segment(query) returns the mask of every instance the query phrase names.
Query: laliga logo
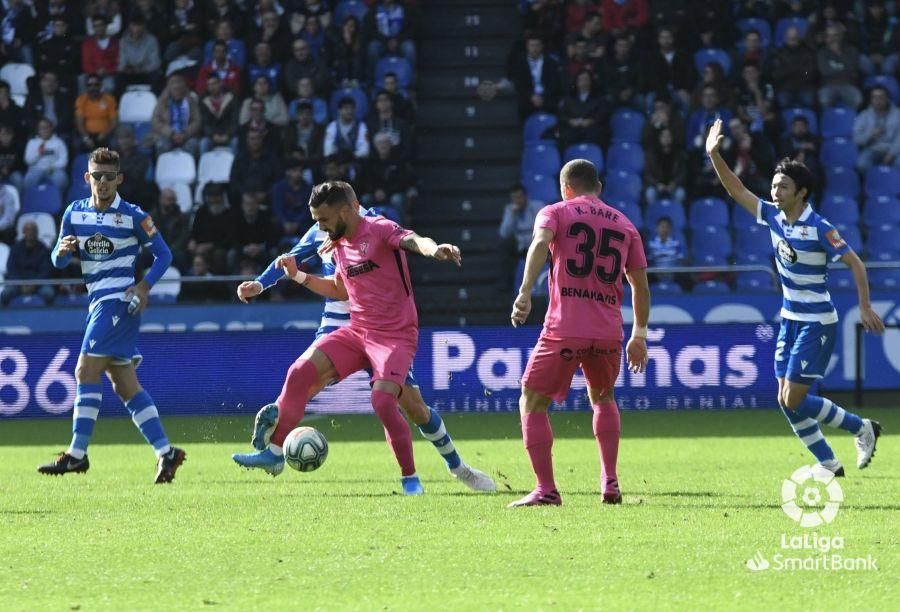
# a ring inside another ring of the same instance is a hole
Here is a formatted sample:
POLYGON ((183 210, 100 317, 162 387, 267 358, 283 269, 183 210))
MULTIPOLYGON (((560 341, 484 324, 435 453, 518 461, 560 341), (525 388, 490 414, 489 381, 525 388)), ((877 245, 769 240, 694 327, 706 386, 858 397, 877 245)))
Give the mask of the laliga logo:
POLYGON ((793 520, 799 522, 802 527, 816 527, 833 521, 839 509, 840 503, 844 500, 842 490, 833 473, 819 465, 799 467, 782 485, 782 509, 793 520))

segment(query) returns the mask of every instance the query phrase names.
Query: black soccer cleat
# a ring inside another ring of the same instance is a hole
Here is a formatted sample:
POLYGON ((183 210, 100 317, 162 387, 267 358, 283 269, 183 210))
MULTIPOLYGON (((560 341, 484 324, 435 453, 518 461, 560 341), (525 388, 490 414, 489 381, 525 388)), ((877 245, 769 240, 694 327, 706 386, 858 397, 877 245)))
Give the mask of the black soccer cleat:
POLYGON ((186 454, 184 450, 173 446, 168 453, 159 457, 158 462, 155 484, 170 483, 174 478, 178 469, 186 459, 186 454))
POLYGON ((67 452, 60 452, 57 456, 55 461, 47 464, 41 465, 37 468, 39 473, 49 475, 62 475, 68 473, 83 473, 87 472, 90 466, 87 454, 81 459, 75 458, 67 452))

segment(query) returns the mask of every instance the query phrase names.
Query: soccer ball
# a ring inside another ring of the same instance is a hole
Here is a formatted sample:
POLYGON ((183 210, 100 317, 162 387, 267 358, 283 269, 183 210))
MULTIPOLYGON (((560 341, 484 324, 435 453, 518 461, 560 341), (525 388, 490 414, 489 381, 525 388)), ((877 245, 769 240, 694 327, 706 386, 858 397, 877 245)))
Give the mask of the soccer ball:
POLYGON ((283 448, 286 463, 294 469, 303 472, 308 472, 318 469, 326 460, 328 453, 328 442, 322 433, 311 427, 298 427, 290 432, 284 441, 283 448))

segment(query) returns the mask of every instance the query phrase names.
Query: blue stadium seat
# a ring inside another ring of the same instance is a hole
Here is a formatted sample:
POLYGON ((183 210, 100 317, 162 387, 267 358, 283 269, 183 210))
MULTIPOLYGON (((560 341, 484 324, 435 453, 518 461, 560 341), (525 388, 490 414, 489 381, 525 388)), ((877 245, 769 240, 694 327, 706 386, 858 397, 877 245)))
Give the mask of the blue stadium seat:
POLYGON ((863 222, 867 227, 871 227, 883 224, 894 224, 894 226, 900 228, 900 197, 885 195, 877 195, 867 198, 863 218, 863 222))
POLYGON ((690 225, 695 228, 705 226, 711 226, 724 228, 729 225, 729 212, 727 204, 723 200, 716 198, 705 198, 694 200, 690 205, 690 212, 689 217, 690 225))
POLYGON ((735 244, 737 253, 752 253, 767 256, 772 253, 771 232, 767 227, 757 224, 744 228, 735 230, 735 244))
POLYGON ((738 249, 735 255, 735 260, 738 265, 771 265, 772 261, 772 251, 771 246, 767 252, 757 252, 743 251, 738 249))
POLYGON ((598 173, 602 173, 605 168, 604 163, 604 157, 602 149, 598 145, 591 143, 572 144, 566 148, 563 157, 563 163, 576 159, 585 159, 592 162, 596 166, 598 173))
POLYGON ((88 153, 81 153, 72 159, 69 173, 70 183, 80 183, 84 184, 84 174, 88 169, 88 153))
POLYGON ((869 278, 873 288, 877 290, 896 292, 900 289, 900 269, 876 269, 869 272, 869 278))
POLYGON ((750 17, 738 20, 736 24, 739 31, 743 35, 752 30, 757 31, 760 35, 762 46, 767 47, 771 44, 772 36, 772 30, 770 24, 764 19, 750 17))
POLYGON ((695 284, 692 290, 693 294, 708 295, 718 295, 730 293, 731 290, 728 284, 722 281, 716 280, 707 280, 695 284))
POLYGON ((795 116, 800 115, 804 116, 806 118, 811 134, 818 134, 818 120, 815 111, 809 108, 801 107, 794 107, 783 110, 781 116, 784 127, 786 131, 789 131, 795 116))
POLYGON ((37 294, 30 294, 28 295, 19 295, 11 300, 8 305, 9 308, 40 308, 46 306, 44 298, 37 294))
POLYGON ((121 125, 129 125, 133 131, 138 151, 147 155, 153 156, 154 150, 154 144, 151 137, 152 129, 152 124, 149 122, 124 123, 121 125))
POLYGON ((752 214, 748 212, 741 207, 735 204, 736 205, 732 205, 733 211, 731 216, 732 220, 732 225, 736 231, 742 229, 756 226, 763 227, 757 223, 755 214, 752 214))
MULTIPOLYGON (((900 260, 900 241, 897 240, 897 227, 892 224, 882 224, 882 225, 870 227, 868 231, 866 246, 866 251, 871 259, 879 261, 887 261, 900 260)), ((845 240, 849 243, 846 235, 842 234, 845 240)))
POLYGON ((90 187, 86 184, 82 177, 77 181, 73 181, 68 188, 65 201, 68 202, 89 198, 91 195, 90 187))
POLYGON ((348 87, 334 90, 331 95, 329 103, 330 112, 332 117, 338 117, 338 107, 340 100, 346 97, 352 98, 356 103, 356 118, 360 121, 365 121, 368 114, 368 99, 364 91, 358 87, 348 87))
POLYGON ((739 290, 751 292, 757 291, 766 292, 770 292, 776 290, 772 278, 768 273, 761 271, 753 272, 739 272, 736 276, 736 285, 739 290))
POLYGON ((544 139, 543 135, 546 130, 557 125, 557 116, 546 113, 536 113, 529 116, 526 120, 523 129, 523 141, 527 144, 544 139))
POLYGON ((360 26, 368 11, 368 7, 363 0, 341 0, 336 6, 334 14, 335 22, 338 26, 342 25, 347 17, 354 17, 360 26))
POLYGON ((825 180, 825 193, 828 195, 840 195, 845 197, 854 198, 858 196, 860 191, 860 179, 858 173, 854 167, 838 166, 827 166, 824 168, 825 180))
POLYGON ((663 295, 676 295, 681 294, 684 292, 681 286, 675 282, 665 281, 650 283, 651 292, 652 294, 663 295))
POLYGON ((536 174, 549 175, 557 175, 561 167, 561 162, 558 150, 554 141, 540 141, 540 142, 526 145, 523 152, 521 164, 521 172, 524 176, 536 174))
POLYGON ((847 268, 834 268, 828 270, 827 285, 829 290, 852 291, 856 290, 854 278, 852 274, 852 271, 847 268))
POLYGON ((375 69, 374 80, 376 87, 382 87, 385 77, 388 73, 392 73, 396 74, 399 86, 403 89, 407 89, 412 85, 414 78, 414 72, 412 66, 406 58, 397 56, 387 56, 380 59, 377 63, 375 69))
POLYGON ((730 55, 725 50, 717 48, 706 48, 695 51, 694 58, 695 68, 698 73, 702 71, 705 66, 710 63, 715 62, 719 63, 723 71, 726 76, 730 73, 731 63, 730 55))
POLYGON ((91 302, 87 293, 74 294, 64 293, 60 293, 54 300, 53 305, 66 307, 67 306, 87 306, 91 302))
POLYGON ((857 225, 859 222, 859 208, 855 199, 838 194, 830 194, 823 198, 822 202, 817 208, 818 212, 835 225, 857 225))
POLYGON ((821 137, 826 138, 844 137, 848 138, 852 137, 854 121, 856 117, 856 112, 852 109, 841 106, 826 108, 822 113, 821 122, 821 137))
POLYGON ((158 294, 154 293, 150 293, 148 297, 149 304, 156 305, 174 304, 177 300, 177 296, 173 294, 167 293, 162 293, 158 294))
POLYGON ((561 197, 559 189, 559 184, 555 176, 540 174, 523 175, 523 183, 530 198, 546 203, 553 203, 559 201, 561 197))
POLYGON ((808 22, 806 18, 800 17, 786 17, 781 19, 776 23, 774 37, 775 44, 779 47, 783 45, 786 33, 789 28, 794 27, 798 29, 801 38, 804 37, 808 26, 808 22))
POLYGON ((643 214, 639 205, 636 201, 624 199, 617 199, 613 200, 603 200, 610 206, 622 212, 635 226, 639 230, 644 227, 644 221, 643 214))
POLYGON ((647 207, 646 216, 646 223, 649 228, 654 228, 661 217, 669 217, 674 227, 680 230, 685 228, 686 224, 686 217, 684 207, 681 203, 676 200, 663 199, 655 202, 647 207))
POLYGON ((852 140, 840 137, 824 141, 821 148, 820 155, 820 161, 825 166, 836 166, 855 167, 858 155, 858 149, 852 140))
POLYGON ((22 212, 44 212, 56 216, 60 211, 62 207, 62 196, 58 188, 53 183, 40 183, 25 189, 22 200, 22 212))
POLYGON ((884 87, 889 93, 892 100, 895 104, 900 104, 900 85, 895 77, 887 75, 874 75, 867 77, 864 81, 864 88, 868 90, 876 85, 884 87))
POLYGON ((868 170, 865 177, 865 189, 867 196, 880 195, 900 195, 900 169, 889 166, 873 166, 868 170))
POLYGON ((620 108, 614 112, 610 120, 610 124, 612 135, 612 142, 615 143, 619 142, 640 143, 642 130, 645 120, 643 113, 634 109, 620 108))
POLYGON ((709 227, 704 227, 700 228, 694 228, 691 239, 691 249, 695 262, 699 259, 707 255, 718 256, 726 258, 733 252, 731 237, 727 231, 721 228, 709 227))
POLYGON ((637 174, 620 170, 611 170, 607 173, 601 196, 603 198, 616 199, 618 198, 639 201, 641 196, 642 186, 641 177, 637 174))
POLYGON ((639 144, 626 142, 619 142, 611 145, 608 150, 606 156, 607 168, 610 170, 619 170, 636 173, 637 174, 641 173, 644 167, 644 156, 642 148, 639 144))
POLYGON ((863 243, 861 234, 858 225, 851 224, 846 226, 838 228, 841 236, 852 249, 858 253, 861 252, 863 243))

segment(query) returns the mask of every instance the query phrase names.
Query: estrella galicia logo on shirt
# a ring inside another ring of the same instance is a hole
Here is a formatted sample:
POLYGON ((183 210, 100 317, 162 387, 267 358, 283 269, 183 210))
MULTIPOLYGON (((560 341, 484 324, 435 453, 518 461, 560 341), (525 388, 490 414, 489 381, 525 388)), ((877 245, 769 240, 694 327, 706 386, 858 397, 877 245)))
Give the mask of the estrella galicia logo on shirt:
POLYGON ((796 252, 790 244, 785 240, 783 239, 779 241, 777 248, 777 252, 782 262, 789 266, 794 264, 798 261, 798 256, 796 252))
POLYGON ((85 247, 84 247, 88 254, 96 258, 103 259, 107 258, 113 254, 114 250, 114 244, 110 239, 98 232, 85 241, 85 247))
POLYGON ((346 272, 348 278, 352 278, 372 271, 381 267, 371 260, 367 260, 364 262, 347 267, 346 272))

